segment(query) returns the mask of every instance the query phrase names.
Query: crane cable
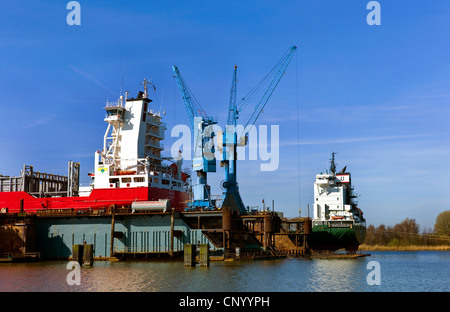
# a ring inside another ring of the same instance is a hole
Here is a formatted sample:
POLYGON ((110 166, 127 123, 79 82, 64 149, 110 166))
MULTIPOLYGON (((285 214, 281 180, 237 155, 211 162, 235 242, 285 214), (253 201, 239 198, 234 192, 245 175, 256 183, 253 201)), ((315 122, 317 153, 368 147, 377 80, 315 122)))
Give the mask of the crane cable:
MULTIPOLYGON (((297 154, 298 160, 297 158, 298 164, 298 186, 299 214, 301 214, 301 201, 300 203, 301 198, 301 194, 300 163, 300 128, 299 97, 299 93, 298 72, 298 61, 297 52, 296 55, 296 96, 297 116, 297 150, 298 156, 297 154)), ((309 206, 308 208, 308 216, 309 214, 309 206)))
POLYGON ((289 56, 291 49, 289 48, 286 52, 274 66, 266 76, 245 96, 241 99, 242 101, 238 109, 238 111, 240 111, 244 109, 250 102, 255 96, 261 88, 269 83, 269 79, 267 78, 271 77, 273 72, 277 70, 288 56, 289 56))

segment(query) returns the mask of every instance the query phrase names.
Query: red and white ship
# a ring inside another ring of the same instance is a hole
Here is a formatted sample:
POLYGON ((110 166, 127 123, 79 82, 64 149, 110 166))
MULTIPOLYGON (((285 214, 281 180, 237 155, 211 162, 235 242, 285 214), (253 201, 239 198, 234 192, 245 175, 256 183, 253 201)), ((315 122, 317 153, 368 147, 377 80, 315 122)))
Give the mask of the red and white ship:
POLYGON ((0 211, 9 213, 20 212, 35 213, 41 210, 61 209, 88 210, 108 209, 113 206, 152 210, 157 207, 173 208, 177 211, 183 211, 187 206, 189 199, 189 176, 183 172, 181 154, 176 160, 161 157, 164 146, 160 143, 164 138, 166 124, 161 121, 160 113, 154 112, 149 105, 152 101, 148 96, 147 88, 150 83, 144 79, 144 92, 140 91, 136 98, 129 98, 127 93, 116 102, 107 102, 105 121, 108 125, 103 140, 103 150, 95 152, 95 171, 91 174, 92 182, 89 187, 79 187, 79 163, 69 162, 68 176, 48 174, 34 171, 32 166, 24 166, 21 175, 17 177, 0 176, 0 211))

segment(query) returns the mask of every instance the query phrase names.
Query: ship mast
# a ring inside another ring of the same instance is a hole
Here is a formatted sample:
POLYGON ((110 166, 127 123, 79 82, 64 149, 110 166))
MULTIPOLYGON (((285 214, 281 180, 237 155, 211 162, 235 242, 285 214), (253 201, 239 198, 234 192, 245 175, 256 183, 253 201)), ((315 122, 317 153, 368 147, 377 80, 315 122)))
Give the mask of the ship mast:
POLYGON ((337 153, 333 152, 332 153, 332 157, 330 161, 331 161, 330 168, 331 173, 334 175, 335 175, 336 171, 335 158, 335 154, 337 153))
POLYGON ((144 78, 143 83, 140 84, 143 85, 144 85, 144 98, 148 98, 148 92, 147 85, 152 83, 150 82, 145 79, 144 78))

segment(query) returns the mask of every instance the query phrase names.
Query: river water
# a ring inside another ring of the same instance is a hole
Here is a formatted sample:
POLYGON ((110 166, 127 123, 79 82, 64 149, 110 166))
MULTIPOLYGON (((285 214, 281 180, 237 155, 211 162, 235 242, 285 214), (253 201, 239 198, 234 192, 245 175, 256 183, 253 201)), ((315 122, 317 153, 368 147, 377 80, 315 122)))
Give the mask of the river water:
POLYGON ((354 259, 298 259, 294 258, 278 260, 248 261, 211 261, 210 267, 185 267, 182 261, 162 262, 136 262, 126 261, 120 262, 96 261, 92 267, 82 266, 79 272, 79 285, 73 283, 75 270, 67 268, 68 261, 45 261, 34 263, 0 263, 0 291, 27 292, 182 292, 336 292, 450 292, 450 252, 440 251, 417 251, 413 252, 371 251, 371 256, 354 259), (72 276, 68 283, 68 275, 72 276))

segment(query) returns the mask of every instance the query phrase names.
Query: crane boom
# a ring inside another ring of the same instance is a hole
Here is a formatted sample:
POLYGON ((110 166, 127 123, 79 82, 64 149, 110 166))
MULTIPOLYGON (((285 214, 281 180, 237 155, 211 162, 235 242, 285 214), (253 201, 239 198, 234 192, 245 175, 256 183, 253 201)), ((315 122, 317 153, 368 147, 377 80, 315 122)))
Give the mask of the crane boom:
POLYGON ((181 75, 177 66, 173 65, 172 67, 183 101, 189 120, 191 130, 194 136, 194 155, 192 163, 192 168, 197 174, 197 179, 196 184, 192 186, 193 194, 193 199, 189 204, 189 209, 213 209, 214 203, 210 196, 210 188, 207 182, 207 172, 216 172, 216 160, 214 154, 214 133, 212 130, 212 125, 217 123, 217 118, 208 117, 201 106, 195 99, 190 91, 181 75))
POLYGON ((194 106, 192 102, 192 97, 183 78, 180 73, 178 67, 175 65, 173 65, 172 68, 175 74, 175 76, 179 90, 181 94, 189 120, 191 129, 192 131, 194 124, 194 117, 198 116, 194 110, 194 106))
POLYGON ((228 116, 227 125, 232 125, 236 126, 237 113, 236 100, 236 94, 237 74, 237 67, 235 64, 234 68, 234 72, 232 81, 232 85, 230 95, 230 99, 228 116))
POLYGON ((256 106, 252 114, 244 128, 246 129, 249 124, 251 127, 247 130, 245 136, 249 132, 251 128, 256 122, 256 121, 262 112, 269 99, 280 81, 286 70, 293 56, 293 55, 297 48, 296 46, 291 46, 285 54, 276 65, 281 64, 277 67, 275 67, 272 71, 276 69, 276 73, 268 87, 264 93, 261 99, 256 106))

